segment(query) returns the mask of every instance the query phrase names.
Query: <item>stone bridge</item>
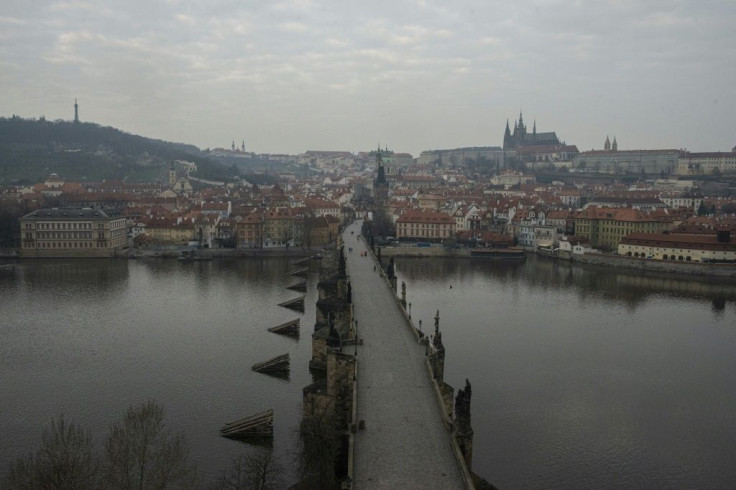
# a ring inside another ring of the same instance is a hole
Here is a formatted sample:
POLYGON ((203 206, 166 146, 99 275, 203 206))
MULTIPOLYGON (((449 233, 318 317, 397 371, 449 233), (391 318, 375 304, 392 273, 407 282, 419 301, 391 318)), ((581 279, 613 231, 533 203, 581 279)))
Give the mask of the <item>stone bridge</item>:
MULTIPOLYGON (((362 221, 358 221, 346 228, 343 234, 344 249, 351 289, 354 328, 359 340, 357 347, 350 346, 348 350, 357 352, 356 415, 361 422, 353 437, 352 477, 354 488, 362 489, 375 488, 474 488, 468 467, 472 456, 472 431, 468 412, 465 434, 469 438, 457 437, 458 425, 452 418, 452 389, 441 380, 444 363, 444 349, 441 344, 441 335, 421 339, 396 294, 395 278, 392 285, 360 236, 362 221)), ((469 408, 470 385, 465 388, 469 408)))

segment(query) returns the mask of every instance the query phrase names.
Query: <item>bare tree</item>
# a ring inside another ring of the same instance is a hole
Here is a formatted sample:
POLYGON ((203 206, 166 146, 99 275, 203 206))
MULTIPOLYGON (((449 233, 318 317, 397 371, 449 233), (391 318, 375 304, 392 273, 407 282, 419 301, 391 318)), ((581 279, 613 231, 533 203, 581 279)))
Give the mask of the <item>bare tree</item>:
POLYGON ((11 464, 2 488, 22 490, 48 489, 65 490, 79 490, 100 488, 99 479, 99 465, 94 453, 90 435, 74 423, 67 423, 62 414, 57 421, 52 419, 51 424, 43 429, 41 446, 35 453, 18 459, 11 464))
POLYGON ((272 448, 262 448, 251 454, 244 454, 237 458, 234 458, 230 467, 213 486, 211 490, 274 490, 282 487, 281 466, 273 456, 272 448))
POLYGON ((180 432, 172 435, 165 426, 164 421, 165 409, 152 399, 140 405, 130 407, 121 422, 112 426, 105 445, 106 457, 106 482, 115 488, 127 490, 162 489, 175 485, 190 487, 193 483, 196 476, 188 461, 189 451, 184 434, 180 432))
POLYGON ((332 489, 337 487, 336 466, 340 448, 340 434, 336 426, 337 424, 332 410, 323 409, 309 417, 304 417, 299 428, 300 438, 299 465, 301 473, 301 488, 316 489, 332 489))

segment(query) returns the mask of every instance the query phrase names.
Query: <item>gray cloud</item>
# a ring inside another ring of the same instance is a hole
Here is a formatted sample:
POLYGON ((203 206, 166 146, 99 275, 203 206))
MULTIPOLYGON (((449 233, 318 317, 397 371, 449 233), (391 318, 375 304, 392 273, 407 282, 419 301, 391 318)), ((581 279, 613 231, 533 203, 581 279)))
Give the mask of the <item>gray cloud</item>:
POLYGON ((379 142, 415 154, 427 148, 500 144, 504 123, 523 107, 527 119, 537 119, 540 130, 556 130, 561 138, 584 149, 600 147, 606 134, 616 134, 622 148, 685 147, 702 150, 728 150, 736 143, 731 117, 736 107, 732 88, 736 85, 736 4, 730 1, 635 1, 585 2, 555 1, 505 2, 465 1, 449 3, 433 1, 323 2, 299 0, 281 2, 227 1, 31 2, 13 0, 0 4, 0 80, 2 114, 70 118, 73 98, 79 97, 81 118, 144 135, 214 147, 244 138, 253 151, 298 153, 310 149, 367 149, 379 142))

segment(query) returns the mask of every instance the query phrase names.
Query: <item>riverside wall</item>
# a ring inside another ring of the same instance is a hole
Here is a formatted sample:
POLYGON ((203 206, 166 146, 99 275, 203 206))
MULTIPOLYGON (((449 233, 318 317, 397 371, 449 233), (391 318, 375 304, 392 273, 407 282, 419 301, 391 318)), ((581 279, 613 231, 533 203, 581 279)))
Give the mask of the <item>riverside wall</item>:
MULTIPOLYGON (((695 262, 676 262, 602 254, 588 254, 580 255, 561 252, 559 256, 555 257, 538 253, 536 254, 554 260, 566 260, 574 263, 638 271, 646 271, 707 277, 715 277, 736 279, 736 264, 703 263, 695 262)), ((470 249, 449 249, 442 247, 388 247, 381 247, 381 256, 386 258, 397 257, 470 258, 470 249)), ((532 253, 529 248, 527 251, 532 253)))
POLYGON ((413 247, 391 246, 380 247, 382 258, 399 257, 425 257, 448 258, 470 258, 470 249, 448 249, 444 247, 413 247))
POLYGON ((584 264, 630 270, 680 274, 696 276, 716 277, 736 279, 736 264, 703 263, 693 262, 678 262, 620 256, 616 255, 594 254, 572 254, 565 256, 559 255, 555 260, 568 260, 574 263, 584 264))
MULTIPOLYGON (((196 249, 194 253, 196 257, 207 258, 267 257, 298 257, 311 256, 320 253, 323 247, 304 248, 300 247, 280 248, 253 249, 223 248, 201 249, 196 249)), ((181 256, 181 252, 185 249, 179 247, 171 249, 143 249, 139 248, 120 251, 117 256, 123 258, 149 258, 153 257, 164 258, 177 258, 181 256)), ((325 246, 334 247, 334 244, 325 246)))

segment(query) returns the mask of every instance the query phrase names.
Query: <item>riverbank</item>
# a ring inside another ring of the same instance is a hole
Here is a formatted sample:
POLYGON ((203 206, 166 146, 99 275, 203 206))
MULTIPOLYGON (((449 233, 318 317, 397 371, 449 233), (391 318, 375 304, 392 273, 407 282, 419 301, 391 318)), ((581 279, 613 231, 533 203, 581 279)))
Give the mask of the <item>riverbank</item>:
POLYGON ((555 260, 561 260, 570 261, 574 263, 628 270, 657 272, 662 273, 681 274, 695 276, 731 278, 736 279, 736 264, 663 261, 651 259, 602 254, 570 254, 553 257, 547 255, 537 254, 555 260))
MULTIPOLYGON (((566 254, 562 252, 557 256, 551 256, 547 254, 536 253, 536 255, 552 260, 568 261, 572 263, 620 269, 706 277, 715 277, 736 279, 736 264, 685 262, 662 261, 658 260, 602 254, 566 254)), ((442 247, 382 247, 381 252, 382 257, 447 258, 471 258, 471 249, 449 249, 442 247)))
MULTIPOLYGON (((229 249, 225 248, 215 249, 199 249, 194 251, 190 260, 207 260, 219 258, 272 257, 298 257, 315 256, 321 253, 323 247, 304 248, 292 248, 250 249, 229 249)), ((132 259, 145 258, 180 258, 182 250, 177 249, 169 250, 132 249, 119 256, 121 258, 128 258, 132 259)))
MULTIPOLYGON (((217 258, 277 257, 312 257, 320 255, 323 247, 318 247, 305 248, 299 247, 259 249, 230 249, 226 248, 212 249, 197 249, 190 253, 189 260, 209 260, 217 258)), ((74 259, 117 258, 121 259, 158 258, 177 259, 182 257, 182 253, 189 249, 174 248, 170 249, 128 249, 117 252, 114 257, 96 256, 68 256, 64 255, 45 257, 25 257, 19 253, 8 252, 0 255, 0 259, 5 259, 13 261, 25 259, 29 260, 44 259, 74 259)))
POLYGON ((503 249, 491 250, 475 248, 447 248, 439 246, 425 247, 389 247, 381 247, 381 256, 386 258, 395 257, 411 257, 420 258, 424 257, 445 258, 475 258, 487 260, 517 261, 526 259, 526 255, 524 251, 520 249, 503 249))

